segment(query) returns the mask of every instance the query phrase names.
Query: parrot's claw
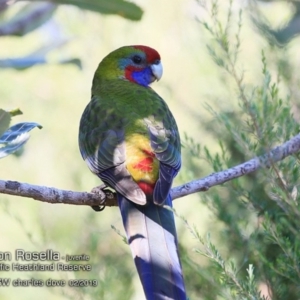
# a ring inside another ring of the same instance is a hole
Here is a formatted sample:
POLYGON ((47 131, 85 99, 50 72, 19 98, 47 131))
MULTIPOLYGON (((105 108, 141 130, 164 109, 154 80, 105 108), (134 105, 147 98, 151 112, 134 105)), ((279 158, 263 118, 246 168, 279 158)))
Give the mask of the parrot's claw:
POLYGON ((96 205, 98 206, 91 206, 94 211, 99 212, 104 210, 105 206, 106 205, 100 206, 96 205))
POLYGON ((100 195, 102 200, 101 205, 90 206, 97 212, 104 210, 105 207, 108 206, 117 206, 117 200, 116 193, 109 188, 106 184, 101 184, 100 186, 94 187, 91 191, 91 193, 94 193, 100 195))
POLYGON ((99 205, 91 206, 94 211, 99 212, 104 210, 105 209, 106 195, 105 189, 107 186, 106 184, 102 183, 102 184, 98 186, 93 188, 91 191, 91 193, 99 194, 103 200, 102 201, 101 206, 99 205))
POLYGON ((104 190, 107 186, 106 184, 102 183, 102 184, 98 186, 93 188, 91 191, 91 193, 94 193, 102 195, 104 198, 105 194, 104 190))

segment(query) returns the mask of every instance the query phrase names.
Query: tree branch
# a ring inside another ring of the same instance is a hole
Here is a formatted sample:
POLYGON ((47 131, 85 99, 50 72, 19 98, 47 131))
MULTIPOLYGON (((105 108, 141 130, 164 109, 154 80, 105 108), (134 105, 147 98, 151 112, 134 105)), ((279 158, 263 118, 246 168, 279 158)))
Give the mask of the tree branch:
MULTIPOLYGON (((277 162, 290 155, 297 153, 300 149, 300 133, 283 144, 273 149, 268 153, 250 160, 241 164, 226 170, 215 173, 201 179, 198 179, 177 187, 174 187, 171 191, 171 196, 173 200, 183 197, 187 195, 203 191, 206 191, 211 187, 222 184, 232 179, 237 178, 255 171, 263 167, 271 167, 273 163, 277 162)), ((62 190, 55 188, 42 186, 32 185, 15 181, 4 180, 0 180, 0 193, 24 197, 33 198, 33 199, 54 204, 71 204, 75 205, 102 206, 117 206, 116 194, 112 191, 108 189, 100 190, 98 188, 97 193, 78 192, 66 190, 62 190)))

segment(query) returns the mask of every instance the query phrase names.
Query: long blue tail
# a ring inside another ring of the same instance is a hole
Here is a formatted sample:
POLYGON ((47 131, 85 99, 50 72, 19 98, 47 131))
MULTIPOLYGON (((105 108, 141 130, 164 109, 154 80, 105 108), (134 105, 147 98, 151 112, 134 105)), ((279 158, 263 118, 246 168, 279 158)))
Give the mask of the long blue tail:
MULTIPOLYGON (((128 242, 131 248, 132 253, 144 290, 147 300, 156 300, 167 299, 182 300, 186 299, 185 289, 181 266, 178 254, 176 231, 173 212, 150 202, 144 206, 137 205, 118 194, 118 201, 123 220, 123 224, 127 235, 128 242)), ((166 205, 172 206, 172 201, 169 195, 165 202, 166 205)))

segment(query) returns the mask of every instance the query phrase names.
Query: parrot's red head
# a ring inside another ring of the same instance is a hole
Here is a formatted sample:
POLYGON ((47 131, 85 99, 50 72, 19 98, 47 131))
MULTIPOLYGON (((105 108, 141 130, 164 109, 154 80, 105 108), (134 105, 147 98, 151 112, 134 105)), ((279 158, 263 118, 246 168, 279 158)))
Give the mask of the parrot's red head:
POLYGON ((100 64, 96 72, 95 76, 100 77, 99 79, 121 79, 130 81, 138 84, 143 86, 147 86, 154 81, 160 79, 163 71, 160 59, 160 55, 156 50, 147 46, 137 45, 135 46, 125 46, 118 49, 112 52, 103 59, 100 64))

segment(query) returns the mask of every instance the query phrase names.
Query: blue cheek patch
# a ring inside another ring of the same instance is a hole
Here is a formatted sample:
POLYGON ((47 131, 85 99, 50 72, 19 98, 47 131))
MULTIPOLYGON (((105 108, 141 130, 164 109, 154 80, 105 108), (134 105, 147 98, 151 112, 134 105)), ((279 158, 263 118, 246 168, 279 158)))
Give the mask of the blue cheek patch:
POLYGON ((153 76, 152 71, 150 67, 147 67, 147 68, 140 70, 136 71, 132 71, 132 79, 137 83, 141 85, 146 87, 147 86, 152 82, 153 82, 153 76))

